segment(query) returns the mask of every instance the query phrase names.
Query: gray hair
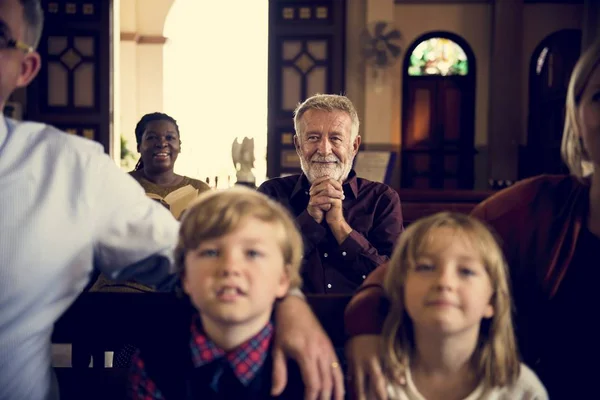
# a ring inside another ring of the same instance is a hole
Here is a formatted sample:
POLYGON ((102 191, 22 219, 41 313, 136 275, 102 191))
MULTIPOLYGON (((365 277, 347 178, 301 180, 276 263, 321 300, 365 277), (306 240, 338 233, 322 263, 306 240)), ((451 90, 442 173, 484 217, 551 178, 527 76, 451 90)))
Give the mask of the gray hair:
POLYGON ((351 142, 358 136, 360 123, 356 109, 348 97, 342 95, 322 94, 316 94, 298 105, 294 112, 294 126, 296 134, 299 135, 299 128, 300 120, 304 113, 312 109, 321 110, 329 112, 336 110, 345 112, 351 117, 351 142))
POLYGON ((26 43, 34 48, 37 48, 41 38, 44 20, 44 15, 41 7, 40 0, 20 0, 21 6, 22 4, 24 21, 26 25, 25 38, 26 43))
POLYGON ((572 73, 567 93, 566 104, 566 113, 561 148, 561 154, 564 161, 568 167, 571 174, 581 179, 593 173, 593 166, 584 148, 581 136, 580 127, 577 118, 577 111, 584 91, 593 72, 600 63, 600 41, 597 41, 588 48, 579 59, 572 73))

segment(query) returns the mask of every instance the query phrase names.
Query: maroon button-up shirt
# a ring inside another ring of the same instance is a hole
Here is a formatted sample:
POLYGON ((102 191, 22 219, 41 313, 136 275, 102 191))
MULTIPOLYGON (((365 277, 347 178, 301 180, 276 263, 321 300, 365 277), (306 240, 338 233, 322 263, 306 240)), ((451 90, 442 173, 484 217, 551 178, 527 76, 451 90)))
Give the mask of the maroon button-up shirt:
POLYGON ((309 293, 352 293, 363 281, 368 274, 379 265, 387 261, 400 234, 403 230, 403 224, 400 200, 396 191, 384 184, 356 177, 356 172, 352 171, 343 185, 345 197, 342 204, 345 219, 353 230, 345 241, 339 245, 324 219, 320 225, 309 215, 306 209, 310 198, 309 194, 310 184, 304 174, 268 180, 261 185, 258 190, 281 203, 296 217, 296 222, 303 235, 305 251, 302 273, 304 281, 304 292, 309 293))

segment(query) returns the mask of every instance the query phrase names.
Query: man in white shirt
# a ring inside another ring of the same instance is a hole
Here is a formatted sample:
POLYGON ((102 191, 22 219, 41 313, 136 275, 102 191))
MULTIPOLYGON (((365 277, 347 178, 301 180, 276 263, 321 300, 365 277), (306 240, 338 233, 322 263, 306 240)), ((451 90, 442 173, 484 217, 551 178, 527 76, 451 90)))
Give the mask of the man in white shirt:
MULTIPOLYGON (((177 237, 178 224, 164 207, 146 197, 140 185, 118 168, 97 143, 66 134, 44 124, 29 122, 18 122, 0 117, 0 309, 0 400, 56 399, 58 395, 50 363, 51 334, 54 323, 73 302, 88 282, 93 265, 114 279, 134 279, 147 284, 159 285, 168 279, 172 265, 172 253, 177 237)), ((274 393, 281 392, 285 386, 286 375, 284 353, 296 359, 301 368, 308 399, 329 398, 333 392, 337 400, 344 396, 343 382, 338 362, 330 342, 303 299, 291 296, 278 306, 278 336, 274 353, 274 393)), ((35 48, 41 36, 43 16, 39 0, 0 0, 0 109, 15 89, 29 84, 39 71, 41 62, 35 48)))

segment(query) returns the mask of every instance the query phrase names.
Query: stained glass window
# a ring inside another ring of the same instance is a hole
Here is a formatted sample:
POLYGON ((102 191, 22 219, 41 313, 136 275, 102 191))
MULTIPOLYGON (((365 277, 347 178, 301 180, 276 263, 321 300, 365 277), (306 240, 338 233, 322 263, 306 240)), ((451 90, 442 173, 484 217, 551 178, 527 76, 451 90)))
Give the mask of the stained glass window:
POLYGON ((419 43, 410 56, 410 65, 408 69, 408 75, 413 76, 442 75, 442 76, 453 75, 468 75, 468 62, 467 57, 463 49, 457 44, 450 39, 437 37, 439 38, 431 38, 419 43))

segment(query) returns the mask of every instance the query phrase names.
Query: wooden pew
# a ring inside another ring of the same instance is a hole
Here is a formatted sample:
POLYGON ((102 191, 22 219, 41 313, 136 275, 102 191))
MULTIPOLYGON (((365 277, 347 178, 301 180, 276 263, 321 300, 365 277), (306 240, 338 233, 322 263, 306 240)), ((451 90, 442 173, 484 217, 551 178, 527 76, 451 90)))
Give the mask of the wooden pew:
POLYGON ((456 190, 430 190, 400 189, 399 194, 402 206, 404 225, 407 226, 419 218, 437 213, 443 211, 454 211, 468 214, 478 204, 496 192, 493 191, 478 191, 456 190))
MULTIPOLYGON (((52 343, 72 343, 74 355, 83 348, 85 353, 92 351, 95 359, 94 368, 87 368, 87 363, 71 368, 55 368, 61 393, 61 400, 80 399, 124 399, 127 375, 127 371, 114 368, 104 368, 104 351, 113 351, 119 346, 126 343, 135 344, 145 340, 153 341, 167 336, 169 326, 182 315, 176 312, 182 309, 174 294, 160 293, 137 294, 133 293, 83 293, 55 325, 52 339, 52 343)), ((342 350, 346 339, 343 321, 344 310, 351 296, 324 295, 308 295, 307 300, 337 349, 342 350)))

